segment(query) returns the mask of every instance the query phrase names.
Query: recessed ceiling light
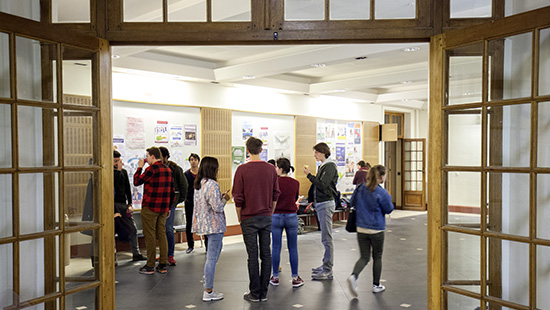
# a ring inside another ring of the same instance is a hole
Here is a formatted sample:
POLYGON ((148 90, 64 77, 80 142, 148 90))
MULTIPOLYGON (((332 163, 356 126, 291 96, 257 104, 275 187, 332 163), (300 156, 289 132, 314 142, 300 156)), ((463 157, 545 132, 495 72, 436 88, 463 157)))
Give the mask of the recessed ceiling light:
POLYGON ((406 52, 415 52, 421 49, 418 47, 411 47, 409 48, 404 48, 403 51, 406 52))
POLYGON ((311 67, 316 68, 321 68, 326 66, 326 64, 324 63, 314 63, 316 64, 311 64, 311 67))
POLYGON ((410 100, 408 99, 403 99, 400 101, 404 101, 405 102, 410 100))
POLYGON ((410 84, 414 82, 410 80, 405 81, 399 82, 402 84, 410 84))
POLYGON ((112 55, 112 59, 119 59, 120 57, 120 55, 114 54, 112 55))
POLYGON ((245 75, 241 78, 246 79, 254 79, 257 77, 254 75, 245 75))

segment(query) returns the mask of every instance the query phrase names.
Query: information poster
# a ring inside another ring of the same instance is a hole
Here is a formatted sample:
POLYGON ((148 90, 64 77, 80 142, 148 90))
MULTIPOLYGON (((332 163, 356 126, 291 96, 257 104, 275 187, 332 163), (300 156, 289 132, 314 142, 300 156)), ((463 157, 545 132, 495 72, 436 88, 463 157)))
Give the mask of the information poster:
POLYGON ((253 125, 252 123, 247 121, 243 121, 242 126, 242 137, 245 142, 249 137, 253 136, 253 125))
POLYGON ((155 143, 168 143, 168 122, 166 121, 162 121, 158 120, 155 127, 154 131, 155 137, 155 143))
POLYGON ((171 147, 182 147, 183 145, 183 126, 181 125, 174 125, 170 126, 170 143, 171 147))
POLYGON ((126 147, 129 149, 145 149, 145 130, 143 118, 131 116, 126 116, 126 147))
POLYGON ((187 124, 189 125, 184 125, 185 133, 185 140, 184 144, 189 146, 193 145, 197 145, 197 126, 195 125, 187 124))
POLYGON ((115 135, 113 138, 113 149, 117 151, 121 154, 121 157, 124 157, 126 152, 125 140, 124 136, 120 135, 115 135))
POLYGON ((244 163, 245 161, 245 147, 243 146, 232 146, 232 162, 233 166, 238 166, 244 163))
MULTIPOLYGON (((123 168, 127 170, 131 189, 132 197, 132 204, 134 208, 141 209, 141 203, 143 195, 143 185, 136 187, 133 184, 133 178, 136 171, 138 167, 138 162, 140 158, 145 158, 146 152, 145 150, 128 150, 125 157, 123 159, 124 164, 123 168)), ((143 169, 147 167, 146 163, 143 169)))
POLYGON ((260 130, 258 134, 258 138, 264 143, 264 148, 267 146, 269 135, 268 127, 260 127, 260 130))

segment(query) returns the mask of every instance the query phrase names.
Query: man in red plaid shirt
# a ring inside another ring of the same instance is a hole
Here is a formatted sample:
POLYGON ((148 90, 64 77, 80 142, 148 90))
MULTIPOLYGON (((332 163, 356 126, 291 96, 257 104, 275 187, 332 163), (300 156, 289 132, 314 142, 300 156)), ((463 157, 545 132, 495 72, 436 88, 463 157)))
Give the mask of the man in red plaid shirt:
POLYGON ((167 273, 166 266, 168 262, 167 254, 168 250, 165 229, 166 218, 169 214, 171 205, 175 198, 175 191, 173 186, 172 175, 170 169, 162 163, 160 150, 156 147, 151 147, 146 150, 146 159, 139 159, 138 166, 133 178, 134 186, 144 185, 141 214, 143 232, 145 239, 147 251, 147 264, 138 271, 143 274, 154 274, 155 269, 156 243, 158 237, 160 254, 159 263, 156 269, 159 273, 167 273), (149 165, 142 174, 141 172, 146 160, 149 165))

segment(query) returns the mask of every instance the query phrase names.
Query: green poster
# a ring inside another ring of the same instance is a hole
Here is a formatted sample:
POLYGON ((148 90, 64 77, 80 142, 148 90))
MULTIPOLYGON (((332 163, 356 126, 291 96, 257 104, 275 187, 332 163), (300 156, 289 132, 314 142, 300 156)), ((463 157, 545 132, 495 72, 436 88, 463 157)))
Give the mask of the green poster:
POLYGON ((245 161, 245 147, 243 146, 232 146, 232 161, 233 165, 237 165, 237 166, 244 163, 245 161))

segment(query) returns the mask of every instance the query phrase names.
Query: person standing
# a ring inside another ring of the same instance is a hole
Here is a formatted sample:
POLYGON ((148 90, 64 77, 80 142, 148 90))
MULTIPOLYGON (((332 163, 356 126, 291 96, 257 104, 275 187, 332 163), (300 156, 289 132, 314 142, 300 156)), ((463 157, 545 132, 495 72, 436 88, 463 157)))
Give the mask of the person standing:
MULTIPOLYGON (((186 230, 186 237, 188 245, 188 249, 186 251, 187 255, 194 251, 194 240, 192 230, 192 225, 194 205, 194 187, 193 185, 199 169, 200 157, 196 153, 191 153, 188 159, 190 164, 190 168, 183 173, 189 185, 185 201, 186 230)), ((205 238, 205 244, 207 244, 206 237, 205 238)))
POLYGON ((331 154, 330 149, 326 143, 322 142, 315 145, 313 148, 316 161, 321 162, 316 175, 311 174, 308 167, 305 165, 303 171, 312 184, 309 191, 308 200, 314 202, 314 207, 317 214, 321 230, 321 240, 325 250, 323 258, 323 265, 312 269, 312 280, 329 280, 333 279, 333 275, 332 270, 334 262, 334 249, 332 233, 333 223, 332 217, 335 210, 335 203, 334 198, 336 194, 336 185, 338 178, 338 171, 335 163, 328 159, 331 154))
POLYGON ((131 192, 128 174, 126 170, 122 168, 123 165, 120 152, 113 150, 114 170, 114 200, 115 204, 114 206, 115 218, 119 218, 120 224, 120 229, 124 229, 124 233, 119 233, 119 236, 126 235, 129 242, 130 242, 132 253, 132 261, 141 261, 147 259, 140 253, 137 233, 137 229, 134 221, 132 215, 133 212, 131 192))
POLYGON ((146 158, 138 160, 138 167, 134 175, 134 186, 144 185, 141 214, 143 230, 147 249, 147 264, 139 269, 139 272, 143 274, 154 274, 155 270, 156 244, 156 238, 159 242, 159 248, 160 254, 159 263, 156 269, 159 273, 167 273, 166 266, 168 262, 167 255, 167 243, 165 229, 166 219, 170 212, 170 208, 175 198, 175 191, 173 185, 172 174, 169 168, 162 163, 160 150, 156 147, 151 147, 146 150, 146 158), (149 166, 141 173, 146 160, 149 166))
POLYGON ((298 226, 297 208, 296 204, 299 194, 299 189, 300 183, 295 179, 287 174, 294 169, 287 158, 279 158, 276 162, 276 171, 279 176, 278 180, 280 191, 280 195, 272 219, 272 265, 273 275, 270 280, 270 284, 277 286, 279 283, 280 259, 282 244, 282 233, 284 228, 286 234, 291 268, 292 282, 292 286, 296 288, 304 285, 304 281, 298 276, 298 248, 297 244, 298 226))
POLYGON ((384 241, 384 231, 386 226, 385 219, 385 215, 391 213, 394 208, 391 197, 386 190, 379 185, 385 182, 386 176, 385 166, 380 165, 375 165, 369 171, 366 184, 360 184, 353 193, 351 200, 351 204, 355 207, 356 211, 357 238, 360 250, 360 257, 355 264, 352 273, 348 279, 348 283, 351 293, 356 297, 358 296, 357 287, 357 278, 361 272, 368 263, 372 252, 373 264, 373 293, 378 293, 385 290, 385 286, 380 284, 380 280, 382 267, 382 257, 384 241))
POLYGON ((239 166, 236 171, 234 178, 232 194, 234 199, 238 219, 241 225, 242 232, 248 256, 249 291, 242 297, 249 302, 267 301, 267 294, 271 269, 271 256, 270 241, 272 216, 280 194, 275 167, 259 159, 263 143, 259 138, 251 137, 246 142, 246 151, 250 156, 250 161, 239 166), (261 268, 258 262, 258 256, 261 260, 261 268))
POLYGON ((366 181, 367 173, 370 167, 370 163, 364 163, 366 162, 362 160, 357 163, 357 165, 359 168, 357 172, 355 173, 354 178, 352 182, 353 185, 358 185, 362 183, 366 183, 366 181))
POLYGON ((174 234, 174 227, 175 211, 176 207, 179 203, 183 202, 187 193, 188 185, 187 179, 184 177, 182 168, 174 162, 169 160, 170 156, 169 150, 165 147, 162 146, 158 148, 161 152, 162 160, 163 164, 170 168, 172 174, 173 184, 175 191, 175 199, 170 208, 170 212, 167 218, 165 227, 168 246, 168 264, 171 266, 176 266, 176 262, 174 258, 175 239, 174 234))
POLYGON ((193 230, 196 234, 208 236, 210 244, 210 251, 207 252, 207 256, 204 268, 204 284, 203 301, 213 301, 223 299, 224 295, 213 290, 214 275, 216 266, 220 255, 223 243, 223 236, 226 229, 226 219, 224 211, 225 206, 230 197, 227 190, 223 195, 216 180, 219 166, 217 158, 206 156, 201 162, 194 185, 194 197, 193 230))

